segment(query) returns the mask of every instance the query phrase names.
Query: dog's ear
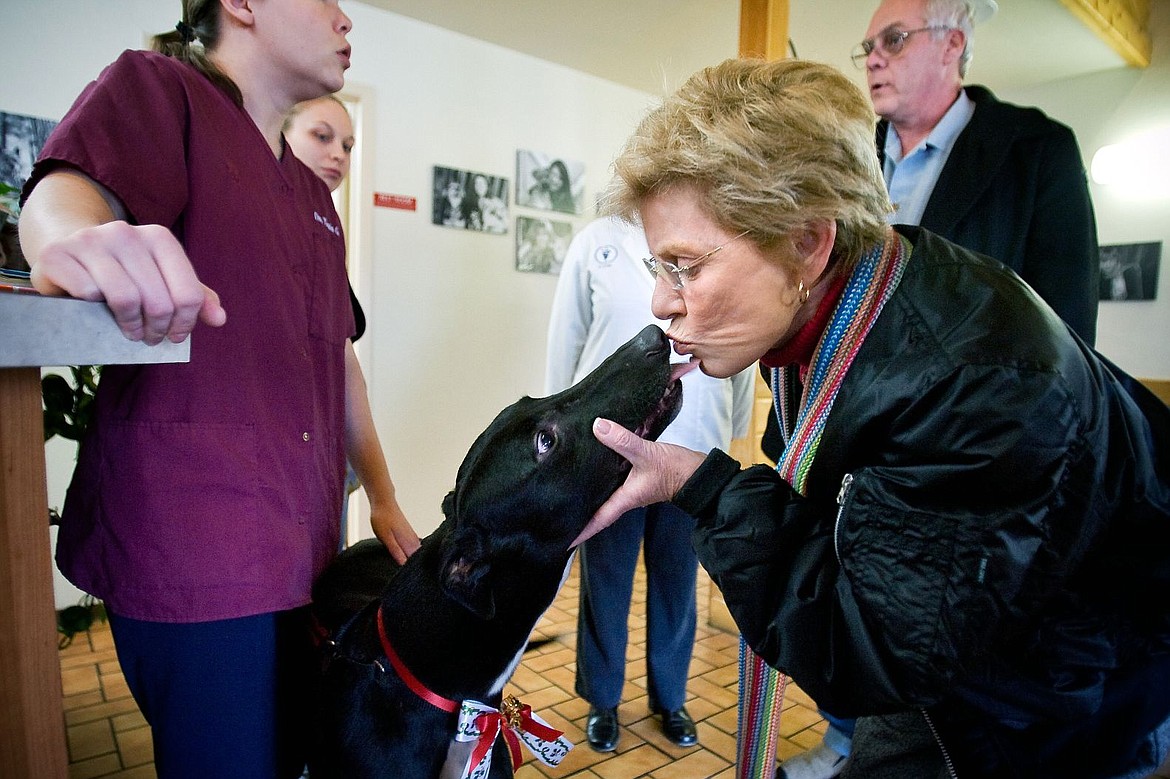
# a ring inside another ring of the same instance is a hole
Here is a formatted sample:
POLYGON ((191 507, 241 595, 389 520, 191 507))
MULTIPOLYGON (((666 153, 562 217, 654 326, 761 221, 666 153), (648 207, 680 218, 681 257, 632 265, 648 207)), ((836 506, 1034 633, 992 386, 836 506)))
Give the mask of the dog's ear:
POLYGON ((444 591, 447 595, 481 619, 486 620, 492 619, 495 614, 494 596, 489 583, 490 564, 485 562, 474 563, 462 555, 456 555, 445 564, 441 578, 444 591))
POLYGON ((452 490, 447 493, 442 502, 441 506, 443 515, 447 518, 453 518, 455 511, 455 490, 452 490))

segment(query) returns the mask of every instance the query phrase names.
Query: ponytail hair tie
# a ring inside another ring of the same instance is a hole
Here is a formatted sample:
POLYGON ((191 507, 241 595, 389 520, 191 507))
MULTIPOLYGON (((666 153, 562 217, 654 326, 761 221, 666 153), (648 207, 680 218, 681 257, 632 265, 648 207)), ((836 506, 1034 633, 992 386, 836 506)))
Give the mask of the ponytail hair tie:
POLYGON ((197 36, 194 28, 185 21, 181 21, 176 24, 175 29, 180 35, 185 44, 189 44, 196 40, 197 36))

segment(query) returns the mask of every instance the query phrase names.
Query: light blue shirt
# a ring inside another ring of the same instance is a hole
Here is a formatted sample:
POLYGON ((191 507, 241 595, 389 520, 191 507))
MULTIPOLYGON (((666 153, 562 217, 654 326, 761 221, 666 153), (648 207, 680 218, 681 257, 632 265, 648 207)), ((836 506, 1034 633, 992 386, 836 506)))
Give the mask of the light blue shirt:
POLYGON ((891 123, 885 140, 883 174, 895 211, 889 221, 893 223, 918 225, 935 185, 955 142, 972 117, 976 106, 961 89, 959 96, 926 138, 916 147, 903 155, 901 140, 891 123))

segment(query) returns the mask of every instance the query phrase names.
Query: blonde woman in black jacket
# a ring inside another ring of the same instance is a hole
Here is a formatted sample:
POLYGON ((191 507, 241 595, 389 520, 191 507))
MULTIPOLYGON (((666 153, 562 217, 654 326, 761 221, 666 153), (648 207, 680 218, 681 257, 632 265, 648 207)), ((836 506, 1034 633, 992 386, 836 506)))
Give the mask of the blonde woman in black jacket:
POLYGON ((1009 268, 918 228, 886 226, 890 205, 872 146, 874 119, 863 94, 840 73, 817 63, 731 60, 697 74, 644 119, 617 159, 607 207, 644 226, 658 280, 651 307, 679 351, 710 376, 727 377, 759 360, 776 369, 776 399, 785 421, 786 446, 776 471, 760 465, 744 470, 727 455, 647 442, 603 419, 594 433, 633 464, 627 482, 596 515, 584 538, 635 506, 669 499, 699 520, 692 541, 752 649, 834 714, 860 717, 845 777, 1131 777, 1150 772, 1165 758, 1170 700, 1170 671, 1170 411, 1089 347, 1009 268))

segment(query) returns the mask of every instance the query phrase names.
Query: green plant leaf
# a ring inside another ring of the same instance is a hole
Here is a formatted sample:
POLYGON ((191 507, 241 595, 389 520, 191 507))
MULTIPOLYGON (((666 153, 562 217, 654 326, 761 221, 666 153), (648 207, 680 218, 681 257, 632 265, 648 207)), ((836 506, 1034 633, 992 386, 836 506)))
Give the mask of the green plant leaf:
POLYGON ((44 436, 46 441, 57 435, 70 440, 81 441, 94 415, 95 397, 101 366, 86 365, 70 367, 73 380, 72 384, 60 374, 48 374, 42 378, 42 397, 44 409, 44 436))

